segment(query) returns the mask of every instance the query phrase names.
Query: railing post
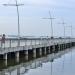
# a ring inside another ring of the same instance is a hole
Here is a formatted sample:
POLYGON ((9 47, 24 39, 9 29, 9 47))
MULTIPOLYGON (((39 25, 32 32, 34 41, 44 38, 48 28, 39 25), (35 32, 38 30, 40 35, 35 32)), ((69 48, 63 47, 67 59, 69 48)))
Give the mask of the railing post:
POLYGON ((20 38, 18 38, 18 48, 20 45, 20 38))
POLYGON ((25 40, 25 46, 27 46, 27 40, 25 40))
POLYGON ((32 38, 31 40, 31 44, 30 44, 32 47, 32 38))
POLYGON ((9 40, 10 42, 9 44, 10 46, 11 49, 11 39, 9 40))
POLYGON ((35 40, 35 47, 36 45, 36 38, 35 40))
POLYGON ((0 41, 0 45, 2 49, 2 41, 0 41))
POLYGON ((39 40, 39 45, 41 45, 40 41, 40 37, 39 40))

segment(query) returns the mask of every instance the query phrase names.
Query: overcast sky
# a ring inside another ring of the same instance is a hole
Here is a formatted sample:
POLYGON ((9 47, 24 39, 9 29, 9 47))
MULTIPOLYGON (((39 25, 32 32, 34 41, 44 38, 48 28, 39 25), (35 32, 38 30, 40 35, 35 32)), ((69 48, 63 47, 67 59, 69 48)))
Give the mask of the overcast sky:
MULTIPOLYGON (((63 36, 63 25, 57 23, 61 23, 63 18, 65 22, 66 23, 66 36, 71 36, 71 28, 69 27, 67 27, 68 26, 72 24, 73 28, 73 36, 75 36, 74 31, 75 33, 74 27, 75 29, 75 0, 18 0, 18 3, 22 3, 25 5, 20 7, 19 6, 20 20, 20 27, 21 35, 30 36, 50 36, 51 34, 51 29, 50 20, 41 19, 44 18, 48 18, 49 16, 49 9, 51 12, 52 17, 54 17, 57 19, 53 20, 53 24, 54 36, 63 36)), ((16 7, 12 7, 10 6, 6 7, 1 4, 11 4, 15 3, 15 0, 0 0, 0 34, 4 34, 2 33, 13 35, 17 35, 17 20, 16 7)))

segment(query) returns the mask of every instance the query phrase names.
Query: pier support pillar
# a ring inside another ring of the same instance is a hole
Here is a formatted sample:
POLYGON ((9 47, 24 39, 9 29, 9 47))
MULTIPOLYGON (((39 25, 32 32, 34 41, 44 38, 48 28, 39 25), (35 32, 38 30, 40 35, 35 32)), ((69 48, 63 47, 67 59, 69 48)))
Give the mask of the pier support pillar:
POLYGON ((46 55, 47 54, 46 47, 44 49, 44 54, 46 55))
POLYGON ((8 60, 7 54, 4 54, 3 58, 5 61, 4 60, 5 66, 7 66, 7 58, 8 60))
POLYGON ((28 50, 26 50, 25 53, 25 59, 28 60, 28 50))
POLYGON ((5 66, 7 66, 8 62, 7 58, 4 62, 5 66))
POLYGON ((66 45, 68 44, 65 44, 65 50, 67 48, 66 45))
POLYGON ((33 49, 33 58, 36 58, 36 49, 33 49))
POLYGON ((7 60, 7 54, 4 54, 3 59, 7 60))
POLYGON ((72 42, 70 42, 70 49, 72 46, 72 42))
POLYGON ((64 44, 62 44, 62 48, 64 51, 64 44))
POLYGON ((19 52, 16 52, 15 54, 16 58, 16 61, 19 62, 19 52))
POLYGON ((53 52, 55 52, 55 45, 53 45, 53 52))
POLYGON ((58 50, 60 51, 61 50, 61 46, 59 44, 58 46, 58 50))
POLYGON ((50 55, 50 45, 49 47, 49 50, 48 51, 50 55))
POLYGON ((42 56, 42 48, 40 48, 39 51, 39 55, 42 56))
POLYGON ((64 50, 65 48, 65 44, 63 44, 64 50))
POLYGON ((19 52, 16 52, 16 58, 19 58, 19 52))
POLYGON ((5 61, 4 60, 5 66, 7 66, 7 58, 8 60, 7 54, 4 54, 3 58, 5 61))
POLYGON ((60 48, 61 52, 63 50, 62 45, 61 43, 60 48))

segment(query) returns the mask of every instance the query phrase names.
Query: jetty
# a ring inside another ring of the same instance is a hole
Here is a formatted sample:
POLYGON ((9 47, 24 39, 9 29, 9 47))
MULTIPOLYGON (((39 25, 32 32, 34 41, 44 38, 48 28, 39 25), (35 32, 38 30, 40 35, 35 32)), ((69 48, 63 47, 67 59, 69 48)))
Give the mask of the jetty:
POLYGON ((57 52, 65 49, 70 48, 74 46, 75 46, 75 38, 51 38, 47 37, 49 38, 19 38, 21 39, 15 38, 6 38, 4 43, 3 44, 1 40, 0 43, 0 59, 6 60, 6 61, 10 58, 14 57, 18 60, 20 59, 18 58, 22 55, 24 55, 24 56, 26 59, 27 61, 30 55, 31 56, 34 58, 38 57, 38 56, 42 57, 40 56, 45 55, 57 52))

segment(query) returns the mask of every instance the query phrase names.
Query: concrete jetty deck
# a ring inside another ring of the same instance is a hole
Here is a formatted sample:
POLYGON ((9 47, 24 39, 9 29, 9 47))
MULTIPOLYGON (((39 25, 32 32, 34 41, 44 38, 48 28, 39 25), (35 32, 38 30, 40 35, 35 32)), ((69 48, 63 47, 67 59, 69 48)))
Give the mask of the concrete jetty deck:
POLYGON ((0 41, 0 59, 5 59, 5 60, 9 59, 10 56, 12 58, 14 55, 18 61, 20 56, 21 55, 25 55, 25 57, 28 61, 29 54, 31 54, 33 58, 35 58, 39 55, 42 56, 40 55, 45 55, 49 54, 53 52, 57 52, 64 49, 70 48, 74 46, 75 46, 75 38, 51 38, 53 39, 49 38, 23 38, 19 39, 15 38, 16 39, 10 38, 6 38, 5 41, 5 43, 2 43, 2 41, 0 41))

